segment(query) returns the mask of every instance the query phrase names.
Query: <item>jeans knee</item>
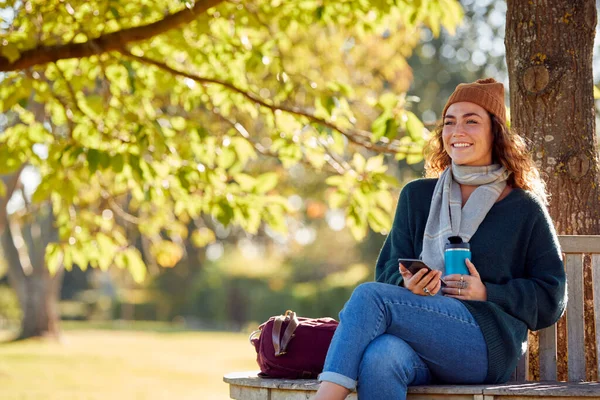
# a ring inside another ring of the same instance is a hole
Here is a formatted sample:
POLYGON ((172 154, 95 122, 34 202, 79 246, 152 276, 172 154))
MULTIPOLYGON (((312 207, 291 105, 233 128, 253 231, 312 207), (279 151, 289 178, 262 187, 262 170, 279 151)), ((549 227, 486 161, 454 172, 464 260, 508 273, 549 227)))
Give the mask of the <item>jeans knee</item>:
POLYGON ((357 301, 362 303, 363 302, 373 298, 378 291, 379 287, 382 283, 374 282, 367 282, 359 285, 355 288, 350 298, 351 301, 357 301))
POLYGON ((429 378, 429 372, 426 366, 415 352, 408 344, 398 337, 388 334, 384 334, 371 342, 366 349, 362 358, 359 369, 359 381, 383 384, 383 382, 395 382, 400 385, 405 386, 416 382, 421 383, 426 382, 429 378))
POLYGON ((391 361, 394 357, 390 357, 390 352, 393 347, 391 344, 390 335, 384 334, 371 341, 364 353, 361 361, 360 370, 363 371, 373 371, 377 370, 380 371, 387 370, 391 361))

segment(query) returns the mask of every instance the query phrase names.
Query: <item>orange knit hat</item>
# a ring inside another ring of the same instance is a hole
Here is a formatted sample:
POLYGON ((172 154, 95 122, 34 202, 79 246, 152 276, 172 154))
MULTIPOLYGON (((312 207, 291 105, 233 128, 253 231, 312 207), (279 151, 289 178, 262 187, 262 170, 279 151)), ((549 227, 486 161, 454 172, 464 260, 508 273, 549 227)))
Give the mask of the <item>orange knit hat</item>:
POLYGON ((494 115, 505 123, 506 121, 506 109, 504 103, 504 88, 502 83, 498 82, 492 78, 478 80, 473 83, 462 83, 457 86, 455 90, 449 98, 443 110, 442 117, 444 117, 449 106, 454 103, 461 102, 468 102, 475 103, 494 115))

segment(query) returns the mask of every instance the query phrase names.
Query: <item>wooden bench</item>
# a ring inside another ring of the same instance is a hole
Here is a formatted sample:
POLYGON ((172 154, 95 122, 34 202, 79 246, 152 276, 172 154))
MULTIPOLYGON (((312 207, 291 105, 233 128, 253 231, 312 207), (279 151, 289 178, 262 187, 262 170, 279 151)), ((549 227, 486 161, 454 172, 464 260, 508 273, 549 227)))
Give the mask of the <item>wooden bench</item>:
MULTIPOLYGON (((555 400, 568 399, 600 399, 600 377, 596 377, 596 382, 586 382, 584 327, 583 261, 586 254, 591 255, 592 263, 594 310, 595 316, 598 372, 600 369, 600 236, 559 236, 567 273, 569 300, 567 308, 568 352, 568 382, 556 382, 557 377, 556 326, 541 330, 539 336, 540 383, 528 381, 528 356, 523 357, 513 376, 513 382, 500 385, 434 385, 409 387, 408 400, 435 400, 439 399, 458 400, 521 400, 546 398, 555 400)), ((258 378, 255 371, 232 373, 224 376, 224 381, 230 385, 230 398, 237 400, 306 400, 313 397, 320 384, 315 380, 287 380, 258 378)), ((356 400, 357 396, 354 391, 347 399, 356 400)))

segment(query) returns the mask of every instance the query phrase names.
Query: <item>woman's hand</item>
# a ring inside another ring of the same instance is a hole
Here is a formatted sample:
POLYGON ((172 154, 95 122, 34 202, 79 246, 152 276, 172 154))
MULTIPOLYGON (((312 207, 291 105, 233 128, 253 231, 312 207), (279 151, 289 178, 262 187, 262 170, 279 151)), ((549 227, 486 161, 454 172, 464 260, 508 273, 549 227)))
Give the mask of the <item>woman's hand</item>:
POLYGON ((444 281, 447 286, 442 289, 443 294, 448 297, 451 297, 463 300, 476 300, 483 301, 487 300, 487 291, 485 286, 481 280, 480 276, 473 263, 469 260, 465 258, 465 263, 469 271, 470 275, 466 275, 454 274, 444 277, 444 281))
POLYGON ((441 289, 441 271, 430 270, 428 273, 426 268, 422 268, 416 273, 414 275, 400 263, 398 267, 403 278, 403 286, 415 294, 424 296, 428 295, 433 296, 441 289))

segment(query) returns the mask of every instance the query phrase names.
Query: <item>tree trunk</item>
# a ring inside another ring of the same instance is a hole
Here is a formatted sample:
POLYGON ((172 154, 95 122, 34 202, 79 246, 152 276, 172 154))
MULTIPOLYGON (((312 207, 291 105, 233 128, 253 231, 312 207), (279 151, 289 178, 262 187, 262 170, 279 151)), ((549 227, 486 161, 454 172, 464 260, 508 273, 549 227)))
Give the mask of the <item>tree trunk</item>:
POLYGON ((22 310, 21 330, 18 338, 21 339, 38 336, 46 336, 59 337, 59 323, 58 300, 62 282, 63 272, 62 268, 52 277, 45 265, 44 255, 45 249, 48 242, 56 237, 56 230, 52 227, 53 219, 52 213, 44 217, 37 216, 40 222, 34 221, 29 225, 22 227, 11 227, 5 209, 0 214, 2 225, 1 240, 2 250, 8 264, 8 273, 9 281, 15 292, 22 310), (22 235, 19 248, 15 245, 14 234, 22 235))
POLYGON ((28 293, 25 304, 22 308, 23 314, 19 338, 26 338, 38 336, 45 336, 58 337, 60 333, 59 324, 60 318, 58 308, 58 301, 63 273, 62 269, 52 277, 46 269, 40 273, 28 276, 25 281, 26 292, 28 293))
POLYGON ((507 60, 510 82, 510 95, 513 127, 532 141, 532 153, 546 180, 549 191, 552 195, 549 208, 558 232, 562 234, 600 234, 600 228, 600 185, 594 113, 592 59, 596 20, 595 0, 550 0, 526 1, 508 0, 506 40, 507 60))
MULTIPOLYGON (((508 0, 505 44, 510 83, 510 95, 512 127, 530 140, 532 154, 546 182, 548 190, 551 195, 549 211, 559 234, 600 234, 600 180, 595 127, 593 90, 592 57, 596 23, 596 5, 594 0, 544 0, 530 1, 508 0)), ((589 378, 595 375, 595 340, 586 340, 588 351, 586 357, 589 378)), ((590 266, 587 262, 584 274, 588 281, 584 287, 586 304, 592 304, 591 273, 590 266)), ((558 357, 559 368, 564 369, 566 356, 561 345, 558 357)), ((565 341, 566 331, 564 320, 559 324, 559 342, 565 341)), ((595 333, 586 331, 592 339, 595 333)), ((559 372, 559 379, 566 377, 559 372)))

